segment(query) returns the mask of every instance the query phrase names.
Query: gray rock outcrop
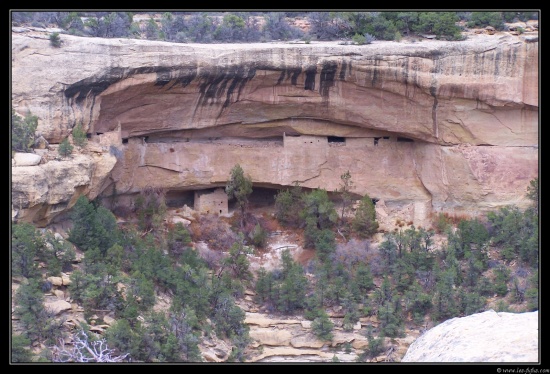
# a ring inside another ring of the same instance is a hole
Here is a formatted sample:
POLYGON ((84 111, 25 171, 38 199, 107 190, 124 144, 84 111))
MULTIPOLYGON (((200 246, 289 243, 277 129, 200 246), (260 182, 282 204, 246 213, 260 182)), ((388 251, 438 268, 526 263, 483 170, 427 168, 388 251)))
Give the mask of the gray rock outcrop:
POLYGON ((436 326, 428 331, 411 344, 401 362, 510 362, 523 363, 539 361, 539 316, 538 311, 525 313, 515 313, 497 312, 491 310, 484 312, 448 320, 436 326))

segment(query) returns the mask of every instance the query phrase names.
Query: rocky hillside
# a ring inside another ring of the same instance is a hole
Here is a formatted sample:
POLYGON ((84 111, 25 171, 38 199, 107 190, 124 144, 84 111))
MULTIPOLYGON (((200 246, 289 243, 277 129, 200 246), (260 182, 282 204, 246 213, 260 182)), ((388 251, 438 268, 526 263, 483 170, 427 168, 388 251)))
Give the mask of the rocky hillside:
MULTIPOLYGON (((407 321, 402 337, 384 338, 382 352, 361 362, 472 362, 539 362, 539 311, 527 313, 498 313, 492 310, 460 318, 453 318, 437 325, 427 319, 423 326, 407 321)), ((292 362, 313 363, 338 361, 352 363, 357 361, 369 347, 368 332, 379 330, 380 321, 376 316, 362 317, 355 323, 352 330, 344 329, 344 311, 341 306, 329 309, 328 316, 334 325, 331 340, 325 340, 317 337, 312 328, 312 321, 299 314, 286 315, 275 312, 255 301, 255 291, 249 287, 238 301, 238 305, 245 313, 244 323, 249 327, 251 342, 246 350, 247 362, 267 363, 272 362, 292 362)), ((97 309, 92 315, 85 316, 85 308, 74 300, 70 290, 72 272, 45 279, 51 284, 51 290, 45 293, 44 305, 59 320, 66 331, 73 331, 82 322, 90 323, 90 331, 102 336, 117 321, 112 312, 97 309)), ((281 248, 289 248, 293 257, 305 265, 313 256, 312 250, 303 249, 301 238, 291 231, 281 231, 269 238, 265 249, 249 256, 251 269, 256 275, 261 266, 269 271, 281 267, 281 248)), ((231 343, 211 335, 202 337, 199 345, 201 358, 205 362, 226 362, 231 352, 231 343)), ((172 222, 182 222, 188 225, 194 220, 192 210, 185 213, 170 209, 167 219, 172 222)), ((168 293, 158 293, 155 310, 168 310, 172 300, 168 293)), ((12 297, 26 280, 22 276, 12 279, 12 297)), ((56 231, 55 237, 62 240, 66 233, 62 225, 54 225, 50 228, 56 231)), ((22 332, 18 315, 12 313, 12 321, 15 333, 22 332)), ((78 250, 73 269, 81 269, 84 254, 78 250)), ((195 251, 207 250, 205 242, 192 243, 195 251)), ((46 347, 37 344, 34 349, 37 354, 46 347)), ((126 286, 119 283, 119 288, 123 290, 126 286)), ((376 253, 376 243, 371 250, 376 253)), ((382 280, 376 279, 376 285, 380 284, 382 280)), ((440 241, 444 238, 437 236, 436 241, 440 241)), ((496 297, 490 305, 496 305, 496 297)))

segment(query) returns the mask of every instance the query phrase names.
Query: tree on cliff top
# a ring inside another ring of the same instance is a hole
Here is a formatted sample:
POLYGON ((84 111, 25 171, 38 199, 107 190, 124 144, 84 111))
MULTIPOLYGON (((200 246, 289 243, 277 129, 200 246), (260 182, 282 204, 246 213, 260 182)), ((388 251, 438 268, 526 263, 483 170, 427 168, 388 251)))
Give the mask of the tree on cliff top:
POLYGON ((232 169, 230 173, 230 179, 227 183, 225 191, 229 199, 236 199, 239 207, 241 211, 241 230, 245 225, 246 213, 248 206, 248 197, 252 192, 252 182, 250 176, 245 176, 242 167, 237 163, 232 169))

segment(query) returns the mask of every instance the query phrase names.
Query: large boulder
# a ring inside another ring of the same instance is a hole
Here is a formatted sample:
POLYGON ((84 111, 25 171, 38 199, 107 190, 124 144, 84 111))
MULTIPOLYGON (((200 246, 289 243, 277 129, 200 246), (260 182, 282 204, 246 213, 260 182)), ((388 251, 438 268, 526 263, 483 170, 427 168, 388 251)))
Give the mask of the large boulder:
POLYGON ((507 313, 491 310, 463 317, 450 319, 432 328, 411 344, 401 362, 473 362, 477 363, 490 362, 539 362, 539 311, 524 313, 507 313))
POLYGON ((40 155, 32 153, 23 153, 17 152, 13 157, 15 164, 14 166, 35 166, 39 164, 42 158, 40 155))

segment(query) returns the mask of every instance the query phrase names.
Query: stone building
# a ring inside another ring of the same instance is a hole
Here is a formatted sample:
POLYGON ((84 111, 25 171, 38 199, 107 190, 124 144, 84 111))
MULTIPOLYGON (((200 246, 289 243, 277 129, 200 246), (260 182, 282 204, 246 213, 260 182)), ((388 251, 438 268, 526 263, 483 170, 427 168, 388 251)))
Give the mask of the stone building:
POLYGON ((284 134, 283 141, 284 147, 294 147, 315 146, 327 146, 328 142, 326 136, 304 135, 295 136, 291 136, 284 134))
POLYGON ((223 188, 218 188, 213 191, 209 190, 195 191, 194 196, 194 210, 203 213, 209 213, 223 215, 228 215, 228 197, 223 188))

